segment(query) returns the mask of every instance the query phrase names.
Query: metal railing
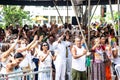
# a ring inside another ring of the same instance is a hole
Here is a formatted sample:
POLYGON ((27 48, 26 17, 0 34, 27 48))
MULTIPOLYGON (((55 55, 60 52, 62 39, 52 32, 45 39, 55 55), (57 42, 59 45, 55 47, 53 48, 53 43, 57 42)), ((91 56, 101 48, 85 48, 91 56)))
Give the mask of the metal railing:
POLYGON ((17 80, 14 78, 22 78, 19 80, 35 80, 35 74, 44 73, 50 73, 50 80, 52 80, 52 70, 50 69, 45 69, 43 70, 36 71, 32 70, 29 70, 17 72, 13 72, 8 74, 0 74, 0 80, 10 80, 8 79, 17 80))
POLYGON ((117 64, 115 67, 116 75, 117 73, 118 80, 120 80, 120 64, 117 64))

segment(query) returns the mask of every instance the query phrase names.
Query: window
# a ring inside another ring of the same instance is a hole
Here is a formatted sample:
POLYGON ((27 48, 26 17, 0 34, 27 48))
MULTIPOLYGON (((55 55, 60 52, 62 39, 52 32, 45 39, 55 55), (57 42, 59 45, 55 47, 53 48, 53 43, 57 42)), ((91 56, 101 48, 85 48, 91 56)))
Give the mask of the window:
POLYGON ((70 16, 65 16, 65 22, 67 23, 71 23, 71 19, 70 16))
POLYGON ((56 16, 51 16, 50 18, 50 22, 56 22, 56 16))
POLYGON ((58 16, 58 24, 62 24, 61 18, 63 21, 63 16, 59 17, 61 16, 58 16))
POLYGON ((43 21, 44 24, 47 24, 48 22, 48 16, 43 16, 46 20, 43 21))

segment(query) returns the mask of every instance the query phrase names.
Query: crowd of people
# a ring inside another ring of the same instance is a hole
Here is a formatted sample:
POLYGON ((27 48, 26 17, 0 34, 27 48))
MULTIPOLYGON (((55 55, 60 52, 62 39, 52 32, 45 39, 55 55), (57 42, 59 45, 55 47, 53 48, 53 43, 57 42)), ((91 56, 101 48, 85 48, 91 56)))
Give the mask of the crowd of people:
MULTIPOLYGON (((4 74, 8 74, 12 72, 15 72, 24 71, 28 69, 36 71, 43 71, 47 69, 48 70, 52 71, 52 73, 50 72, 44 73, 46 72, 41 72, 37 74, 35 74, 34 79, 35 80, 87 80, 89 75, 90 75, 91 80, 112 80, 112 75, 116 75, 116 73, 114 69, 114 67, 118 64, 120 64, 119 51, 118 53, 119 48, 118 41, 118 37, 116 37, 114 33, 114 29, 112 24, 107 24, 103 25, 103 23, 95 23, 91 24, 90 33, 90 42, 89 46, 85 45, 85 41, 88 42, 88 28, 82 25, 81 24, 82 29, 81 32, 78 26, 73 27, 73 25, 65 23, 64 25, 59 26, 56 24, 50 23, 49 27, 45 24, 41 26, 34 25, 31 29, 27 24, 22 27, 18 25, 14 26, 12 25, 8 26, 7 25, 5 29, 0 28, 0 75, 4 74), (91 71, 90 74, 87 74, 87 57, 90 57, 90 66, 89 66, 91 71), (84 38, 81 34, 82 31, 86 39, 84 39, 84 38), (88 53, 87 47, 89 47, 89 51, 88 53)), ((21 77, 18 76, 16 77, 8 78, 13 75, 9 75, 7 80, 21 80, 21 77)), ((28 76, 27 80, 31 80, 30 76, 28 76)), ((118 80, 116 76, 115 80, 118 80)))

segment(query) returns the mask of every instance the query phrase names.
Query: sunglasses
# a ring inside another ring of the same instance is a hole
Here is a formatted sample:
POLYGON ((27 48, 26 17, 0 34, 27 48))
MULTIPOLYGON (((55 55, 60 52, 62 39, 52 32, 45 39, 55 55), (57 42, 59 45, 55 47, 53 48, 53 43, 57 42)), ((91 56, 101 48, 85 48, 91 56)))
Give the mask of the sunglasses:
POLYGON ((44 45, 42 46, 46 46, 48 45, 44 45))
POLYGON ((45 42, 43 45, 44 46, 48 46, 45 42))

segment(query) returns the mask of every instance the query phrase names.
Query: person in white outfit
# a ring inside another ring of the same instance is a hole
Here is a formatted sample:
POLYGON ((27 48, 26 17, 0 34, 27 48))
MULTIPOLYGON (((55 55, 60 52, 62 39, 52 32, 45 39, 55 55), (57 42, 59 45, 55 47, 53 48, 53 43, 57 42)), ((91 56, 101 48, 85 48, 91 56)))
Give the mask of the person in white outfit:
POLYGON ((21 74, 23 73, 16 74, 18 73, 14 74, 10 74, 8 73, 14 72, 18 72, 22 71, 22 70, 19 65, 24 58, 25 57, 21 54, 23 53, 15 53, 14 58, 10 60, 12 61, 6 64, 6 73, 10 75, 8 75, 8 80, 21 80, 22 78, 18 76, 16 76, 21 74), (12 77, 13 76, 15 77, 12 77))
POLYGON ((42 72, 40 72, 38 76, 38 80, 52 80, 52 73, 51 75, 52 67, 52 63, 51 65, 52 62, 52 58, 54 61, 55 57, 56 56, 53 57, 50 52, 49 50, 49 46, 47 42, 43 42, 41 45, 41 51, 39 53, 39 58, 40 62, 39 65, 39 69, 37 70, 42 71, 44 72, 42 72), (46 70, 51 70, 49 72, 45 72, 43 71, 46 70))
POLYGON ((66 48, 68 45, 64 40, 63 42, 64 35, 62 35, 62 36, 58 38, 58 40, 53 43, 54 50, 57 52, 56 59, 54 62, 56 70, 55 80, 65 80, 66 64, 66 48))
POLYGON ((72 56, 71 49, 73 44, 72 43, 71 38, 71 34, 69 30, 68 30, 65 32, 66 36, 65 34, 65 39, 64 39, 68 45, 66 48, 67 52, 66 50, 66 76, 65 80, 71 80, 72 78, 71 79, 71 74, 72 70, 71 72, 72 68, 72 56))

